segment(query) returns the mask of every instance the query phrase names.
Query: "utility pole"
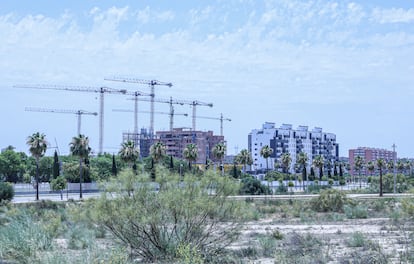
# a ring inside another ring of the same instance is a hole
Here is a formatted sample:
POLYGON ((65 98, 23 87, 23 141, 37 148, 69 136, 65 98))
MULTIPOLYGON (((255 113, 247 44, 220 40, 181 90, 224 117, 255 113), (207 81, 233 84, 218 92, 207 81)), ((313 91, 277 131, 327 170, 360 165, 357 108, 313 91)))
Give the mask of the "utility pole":
POLYGON ((394 184, 393 192, 395 195, 396 191, 396 154, 395 150, 396 146, 395 143, 392 145, 393 149, 393 168, 394 184))

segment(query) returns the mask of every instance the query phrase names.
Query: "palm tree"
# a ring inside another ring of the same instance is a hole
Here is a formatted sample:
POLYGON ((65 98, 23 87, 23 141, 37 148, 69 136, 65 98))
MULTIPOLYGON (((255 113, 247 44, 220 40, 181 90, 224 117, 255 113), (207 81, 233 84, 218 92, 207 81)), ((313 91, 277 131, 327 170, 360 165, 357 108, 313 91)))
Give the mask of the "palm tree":
POLYGON ((323 156, 319 155, 317 156, 313 159, 313 165, 318 168, 319 168, 319 179, 322 180, 323 174, 323 169, 324 161, 323 156))
POLYGON ((79 158, 79 162, 80 180, 80 199, 82 199, 82 161, 88 158, 89 155, 91 151, 91 149, 89 146, 89 138, 84 135, 81 134, 77 137, 73 137, 71 143, 69 144, 70 146, 70 151, 72 155, 80 157, 79 158))
POLYGON ((127 163, 131 169, 134 163, 135 163, 139 156, 139 151, 135 146, 135 145, 134 141, 129 140, 125 142, 124 141, 121 145, 121 148, 118 153, 121 159, 122 160, 127 163))
POLYGON ((224 175, 223 158, 225 156, 226 150, 226 145, 224 143, 220 142, 221 143, 216 144, 213 149, 213 155, 220 161, 221 165, 220 165, 222 177, 224 175))
POLYGON ((39 162, 41 157, 43 157, 47 149, 48 142, 47 142, 44 134, 42 133, 36 132, 27 138, 26 144, 29 146, 29 150, 32 156, 35 158, 36 162, 36 200, 39 200, 39 162))
POLYGON ((284 153, 283 155, 282 153, 281 159, 281 163, 284 169, 284 172, 289 174, 290 172, 290 168, 292 160, 292 159, 290 155, 290 153, 284 153))
POLYGON ((396 165, 396 169, 400 172, 398 173, 403 173, 403 172, 405 168, 405 163, 403 161, 399 160, 396 165))
POLYGON ((392 171, 394 168, 394 161, 392 160, 388 160, 390 161, 386 162, 386 167, 388 171, 392 171))
POLYGON ((155 144, 151 145, 150 150, 150 155, 153 159, 156 163, 157 162, 162 159, 162 158, 166 156, 166 153, 167 149, 164 143, 160 142, 156 142, 155 144))
POLYGON ((265 147, 264 145, 260 151, 260 155, 264 158, 266 159, 266 171, 268 171, 268 158, 272 155, 273 151, 273 149, 267 145, 265 145, 265 147))
POLYGON ((371 177, 375 169, 375 165, 373 161, 368 161, 367 164, 367 169, 370 173, 371 177))
POLYGON ((246 172, 246 165, 251 165, 253 162, 251 155, 251 153, 246 149, 242 149, 238 155, 237 154, 236 160, 241 164, 243 164, 243 170, 245 174, 246 172))
POLYGON ((361 156, 357 156, 356 158, 355 156, 354 163, 354 170, 356 170, 357 171, 359 176, 357 177, 359 177, 360 189, 361 187, 361 171, 364 165, 364 160, 361 156))
POLYGON ((297 163, 302 169, 302 174, 303 190, 305 187, 304 182, 308 180, 307 178, 307 174, 306 167, 308 161, 308 157, 306 153, 304 152, 300 152, 298 155, 297 159, 297 163))
POLYGON ((189 166, 189 170, 191 170, 191 165, 192 161, 196 161, 198 156, 198 148, 196 144, 190 143, 184 148, 183 152, 183 156, 188 162, 189 166))
POLYGON ((380 187, 380 191, 379 196, 383 196, 383 178, 382 176, 383 170, 386 166, 386 161, 382 159, 378 159, 377 162, 377 168, 379 169, 380 179, 380 184, 379 182, 380 187))
POLYGON ((405 168, 407 171, 408 176, 411 176, 411 172, 412 162, 408 160, 407 160, 405 164, 405 168))

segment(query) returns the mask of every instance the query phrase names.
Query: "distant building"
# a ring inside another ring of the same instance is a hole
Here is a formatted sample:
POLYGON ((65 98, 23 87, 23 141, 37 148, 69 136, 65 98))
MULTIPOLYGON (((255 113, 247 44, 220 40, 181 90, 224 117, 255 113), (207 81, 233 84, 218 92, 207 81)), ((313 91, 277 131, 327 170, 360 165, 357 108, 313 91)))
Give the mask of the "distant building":
MULTIPOLYGON (((395 156, 395 159, 397 159, 397 153, 389 150, 376 148, 362 147, 357 147, 359 148, 349 150, 349 156, 350 172, 353 176, 355 172, 356 173, 354 169, 355 162, 355 158, 359 155, 363 159, 365 164, 370 161, 375 162, 379 159, 383 159, 388 162, 389 161, 393 161, 395 156)), ((368 171, 365 165, 361 171, 362 176, 363 175, 368 175, 368 171)))
POLYGON ((253 164, 251 170, 256 171, 265 171, 266 167, 266 160, 260 154, 262 147, 268 145, 273 149, 273 153, 269 159, 269 169, 272 169, 275 161, 280 161, 281 156, 285 153, 289 153, 292 159, 291 166, 289 170, 292 173, 296 171, 295 167, 298 153, 302 152, 306 153, 308 157, 308 173, 314 158, 319 155, 323 156, 326 164, 324 168, 333 170, 334 161, 338 161, 339 155, 339 146, 336 140, 336 134, 323 132, 321 128, 315 128, 309 131, 307 126, 300 126, 296 129, 292 129, 292 125, 288 124, 284 124, 278 128, 275 127, 275 123, 267 122, 260 129, 255 129, 250 132, 248 136, 248 147, 253 159, 253 164))
POLYGON ((184 159, 182 154, 184 149, 188 144, 193 143, 197 145, 198 149, 198 158, 196 163, 204 164, 208 158, 209 159, 214 160, 212 151, 215 145, 221 142, 225 142, 224 140, 224 136, 213 135, 213 131, 193 131, 190 129, 180 128, 176 128, 171 131, 157 131, 156 134, 155 142, 157 141, 162 142, 166 145, 167 149, 167 155, 171 155, 176 158, 180 159, 184 159))
POLYGON ((149 155, 149 150, 153 140, 152 140, 148 131, 144 128, 142 128, 139 134, 138 134, 131 132, 123 132, 122 136, 123 138, 123 142, 129 141, 133 141, 135 145, 135 146, 139 146, 140 154, 141 157, 148 157, 149 155))

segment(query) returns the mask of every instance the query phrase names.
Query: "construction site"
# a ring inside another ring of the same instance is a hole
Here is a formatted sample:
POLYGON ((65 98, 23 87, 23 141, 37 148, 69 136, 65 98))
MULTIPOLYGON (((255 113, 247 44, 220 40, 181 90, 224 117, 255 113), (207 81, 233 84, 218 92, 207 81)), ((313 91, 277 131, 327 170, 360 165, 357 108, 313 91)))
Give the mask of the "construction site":
POLYGON ((197 163, 203 163, 207 160, 215 160, 211 150, 217 143, 226 143, 223 131, 223 124, 232 120, 230 118, 224 117, 222 113, 218 116, 205 116, 197 115, 197 108, 202 107, 213 108, 213 103, 196 100, 178 99, 172 97, 168 98, 163 98, 157 97, 155 92, 156 88, 161 86, 170 87, 174 85, 170 82, 163 82, 156 80, 145 80, 137 78, 118 76, 105 77, 104 80, 110 82, 127 83, 139 86, 146 87, 149 91, 145 92, 123 88, 113 88, 106 86, 96 87, 90 86, 56 85, 46 84, 36 85, 32 84, 14 85, 15 88, 26 89, 39 89, 61 91, 95 93, 99 95, 99 112, 79 109, 60 109, 44 107, 31 106, 25 107, 25 111, 32 112, 66 114, 77 115, 77 135, 82 134, 82 116, 98 116, 99 120, 99 144, 97 152, 98 155, 105 153, 104 149, 105 131, 105 113, 111 106, 105 105, 105 95, 118 95, 127 96, 127 99, 133 101, 134 105, 134 109, 116 108, 111 108, 112 112, 133 114, 132 129, 126 127, 122 133, 122 142, 132 141, 139 149, 141 158, 149 156, 149 150, 151 145, 157 142, 161 142, 165 144, 167 148, 167 154, 176 158, 182 159, 182 152, 186 145, 192 143, 197 145, 198 149, 198 156, 197 163), (191 127, 174 127, 174 118, 177 116, 189 116, 189 114, 175 111, 175 106, 190 106, 192 110, 191 117, 191 127), (206 130, 197 129, 197 119, 205 119, 218 121, 220 124, 220 135, 215 135, 212 128, 206 130), (169 119, 169 129, 165 130, 155 131, 154 127, 155 119, 155 115, 167 115, 169 119), (140 128, 138 122, 140 115, 149 115, 150 115, 149 124, 140 128), (155 111, 155 104, 165 104, 169 106, 169 112, 155 111), (139 103, 150 103, 150 111, 139 110, 139 103))

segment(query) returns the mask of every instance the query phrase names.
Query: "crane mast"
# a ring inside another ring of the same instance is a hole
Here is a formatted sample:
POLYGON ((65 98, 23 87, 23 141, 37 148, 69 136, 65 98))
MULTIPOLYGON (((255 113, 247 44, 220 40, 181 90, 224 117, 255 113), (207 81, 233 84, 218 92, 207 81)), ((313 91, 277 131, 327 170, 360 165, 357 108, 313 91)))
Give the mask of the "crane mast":
POLYGON ((104 93, 121 94, 126 94, 128 90, 122 89, 116 89, 108 87, 102 87, 80 86, 56 85, 15 85, 14 88, 26 88, 37 89, 58 90, 82 92, 100 93, 99 122, 99 154, 103 154, 104 125, 104 93))
POLYGON ((219 118, 211 117, 201 116, 197 116, 197 118, 208 119, 216 120, 220 120, 220 135, 223 136, 223 121, 230 121, 232 120, 228 118, 224 118, 222 113, 221 113, 219 118))
POLYGON ((93 112, 82 110, 78 110, 58 109, 51 109, 41 108, 31 107, 27 107, 26 106, 25 111, 38 112, 47 112, 56 113, 73 114, 77 115, 77 134, 80 135, 81 133, 81 116, 84 115, 92 115, 96 116, 99 114, 95 112, 93 112))
POLYGON ((145 80, 136 78, 132 78, 119 76, 113 76, 115 77, 108 78, 104 78, 104 80, 123 82, 131 83, 144 84, 149 85, 151 90, 150 94, 149 95, 151 98, 150 102, 151 100, 150 113, 151 111, 150 120, 150 134, 151 138, 153 138, 154 132, 154 114, 155 106, 154 108, 155 96, 155 86, 164 86, 173 87, 172 83, 167 82, 163 82, 156 80, 145 80))

